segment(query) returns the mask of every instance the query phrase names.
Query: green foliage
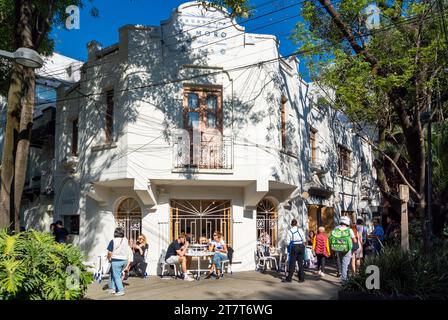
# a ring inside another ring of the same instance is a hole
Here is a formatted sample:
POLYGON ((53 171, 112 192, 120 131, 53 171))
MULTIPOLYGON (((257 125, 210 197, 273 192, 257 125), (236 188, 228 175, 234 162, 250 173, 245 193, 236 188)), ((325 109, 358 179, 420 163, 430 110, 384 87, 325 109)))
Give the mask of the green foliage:
POLYGON ((346 292, 361 292, 388 297, 406 299, 446 299, 448 284, 448 246, 446 242, 437 244, 429 255, 425 255, 418 249, 413 249, 408 253, 403 252, 400 247, 385 247, 380 255, 371 256, 367 257, 361 267, 358 275, 350 277, 348 281, 343 285, 342 290, 346 292), (367 277, 371 274, 366 274, 366 267, 370 265, 375 265, 379 267, 380 275, 380 290, 367 290, 365 285, 367 277))
POLYGON ((74 300, 82 298, 87 289, 87 285, 93 281, 93 277, 83 264, 84 258, 79 249, 72 245, 60 244, 55 242, 52 234, 31 230, 10 236, 4 228, 0 233, 0 298, 6 300, 13 299, 36 300, 74 300))
POLYGON ((204 6, 209 7, 226 8, 230 9, 231 16, 238 17, 248 18, 251 14, 251 8, 249 5, 247 0, 211 0, 207 1, 200 1, 204 6))

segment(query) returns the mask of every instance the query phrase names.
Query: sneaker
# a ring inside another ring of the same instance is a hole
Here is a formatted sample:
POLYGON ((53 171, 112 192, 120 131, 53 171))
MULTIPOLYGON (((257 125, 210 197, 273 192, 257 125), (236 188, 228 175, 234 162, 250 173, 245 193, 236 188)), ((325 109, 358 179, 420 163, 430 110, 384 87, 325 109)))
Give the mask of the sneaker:
POLYGON ((292 282, 292 280, 287 278, 285 279, 283 279, 282 282, 287 282, 288 283, 292 282))
POLYGON ((187 275, 192 276, 193 275, 189 269, 187 272, 187 275))
POLYGON ((124 293, 126 292, 123 291, 115 293, 115 296, 122 296, 126 294, 124 293))
POLYGON ((325 277, 325 275, 322 271, 320 275, 321 277, 325 277))
POLYGON ((214 274, 215 273, 210 273, 204 278, 206 279, 210 279, 214 274))
POLYGON ((195 280, 191 277, 189 277, 188 275, 184 277, 184 281, 190 281, 190 282, 195 280))
POLYGON ((114 294, 117 292, 113 289, 109 289, 108 292, 110 294, 114 294))

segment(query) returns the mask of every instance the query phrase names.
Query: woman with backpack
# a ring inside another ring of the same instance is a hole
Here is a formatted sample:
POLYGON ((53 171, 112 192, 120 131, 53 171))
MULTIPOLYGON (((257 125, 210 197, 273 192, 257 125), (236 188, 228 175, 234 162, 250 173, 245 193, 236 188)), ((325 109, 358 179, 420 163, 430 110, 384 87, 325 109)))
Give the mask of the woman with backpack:
POLYGON ((357 243, 357 239, 354 234, 350 227, 350 219, 347 215, 340 218, 340 225, 335 228, 332 232, 330 236, 330 249, 336 253, 338 267, 338 271, 341 276, 342 281, 344 282, 348 279, 347 275, 349 266, 351 261, 353 243, 357 243))

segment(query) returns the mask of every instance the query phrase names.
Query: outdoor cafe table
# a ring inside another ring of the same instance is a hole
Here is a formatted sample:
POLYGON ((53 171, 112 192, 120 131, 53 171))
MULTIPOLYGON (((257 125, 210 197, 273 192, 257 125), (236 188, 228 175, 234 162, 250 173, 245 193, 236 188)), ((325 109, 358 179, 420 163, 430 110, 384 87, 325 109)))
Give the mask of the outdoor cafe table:
POLYGON ((197 257, 198 265, 197 271, 197 275, 196 279, 199 280, 200 280, 200 273, 209 271, 209 269, 201 269, 200 266, 201 257, 210 257, 214 255, 215 254, 214 252, 204 251, 199 251, 193 250, 191 251, 187 251, 186 256, 195 257, 197 257))

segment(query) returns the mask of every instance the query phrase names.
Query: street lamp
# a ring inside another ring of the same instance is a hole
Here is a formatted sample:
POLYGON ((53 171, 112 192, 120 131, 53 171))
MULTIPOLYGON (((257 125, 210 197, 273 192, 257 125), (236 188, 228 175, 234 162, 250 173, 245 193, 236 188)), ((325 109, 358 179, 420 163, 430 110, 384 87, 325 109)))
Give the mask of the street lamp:
POLYGON ((27 48, 25 48, 21 47, 23 48, 18 48, 16 51, 12 53, 7 51, 1 50, 0 51, 0 56, 1 56, 12 59, 19 64, 26 67, 33 68, 38 68, 42 67, 43 63, 43 61, 39 54, 34 50, 27 48))

